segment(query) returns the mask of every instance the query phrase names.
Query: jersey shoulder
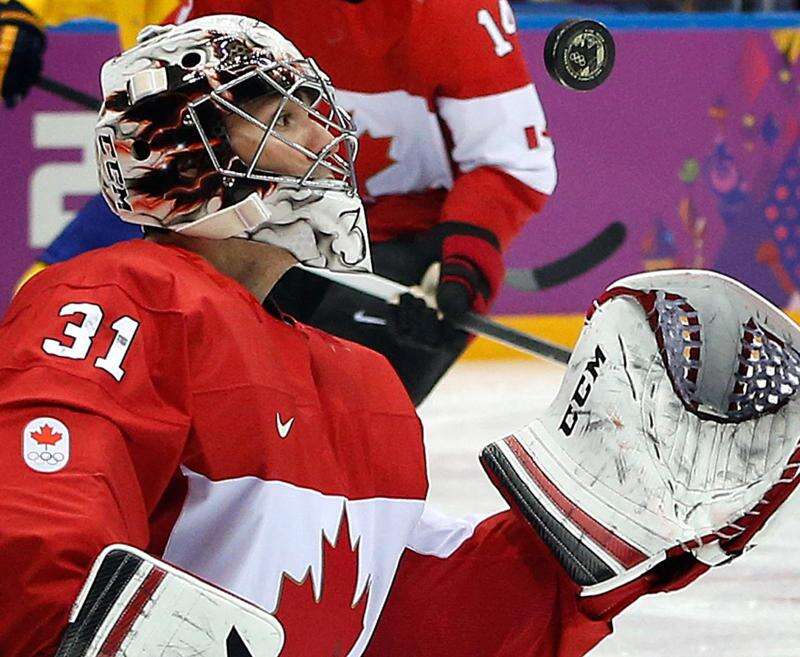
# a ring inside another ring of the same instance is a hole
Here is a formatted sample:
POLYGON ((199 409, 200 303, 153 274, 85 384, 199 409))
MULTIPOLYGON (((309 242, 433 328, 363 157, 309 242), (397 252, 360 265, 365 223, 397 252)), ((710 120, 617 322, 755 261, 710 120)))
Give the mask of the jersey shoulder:
POLYGON ((500 93, 531 84, 531 79, 520 46, 515 15, 508 0, 425 0, 418 8, 411 37, 415 44, 415 53, 424 60, 416 63, 430 69, 441 95, 458 98, 472 98, 500 93))
MULTIPOLYGON (((497 55, 492 34, 494 30, 487 28, 489 22, 493 23, 500 33, 506 37, 515 35, 517 31, 515 15, 508 0, 425 0, 418 4, 415 37, 430 42, 440 42, 443 38, 447 42, 440 45, 445 48, 454 48, 459 51, 466 50, 474 50, 474 56, 481 57, 486 56, 490 53, 497 55)), ((460 65, 452 57, 447 59, 452 66, 460 65)))
POLYGON ((20 290, 19 297, 36 297, 45 293, 52 296, 58 288, 85 291, 116 288, 120 294, 144 310, 187 313, 203 294, 212 294, 219 289, 212 268, 199 257, 186 251, 139 239, 126 241, 104 248, 96 249, 48 267, 29 280, 20 290))
POLYGON ((362 345, 333 335, 317 328, 302 324, 297 325, 308 337, 311 354, 317 371, 321 373, 320 386, 323 390, 329 385, 346 390, 354 408, 392 415, 414 418, 418 423, 415 409, 399 377, 385 356, 362 345))
POLYGON ((174 280, 190 270, 166 250, 155 245, 127 243, 91 252, 42 271, 21 288, 0 325, 0 342, 12 346, 0 352, 0 377, 14 377, 15 384, 3 386, 2 395, 21 399, 37 388, 43 398, 60 403, 81 406, 117 419, 128 416, 128 409, 138 409, 137 414, 173 424, 182 422, 187 387, 190 382, 185 311, 179 307, 170 307, 170 297, 180 298, 174 280), (149 294, 147 290, 159 290, 158 295, 149 294))

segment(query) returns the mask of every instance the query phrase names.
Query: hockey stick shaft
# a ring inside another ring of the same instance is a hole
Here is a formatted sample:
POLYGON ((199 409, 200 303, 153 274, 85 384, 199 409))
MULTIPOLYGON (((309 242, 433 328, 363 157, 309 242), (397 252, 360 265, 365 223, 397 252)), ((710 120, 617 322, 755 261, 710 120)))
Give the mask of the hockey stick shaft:
MULTIPOLYGON (((537 356, 562 364, 569 362, 571 351, 561 346, 505 326, 489 318, 473 313, 467 313, 458 321, 453 321, 454 326, 471 333, 483 336, 529 354, 537 356)), ((342 285, 380 299, 388 303, 395 301, 400 295, 414 292, 409 287, 374 274, 358 273, 339 273, 317 268, 303 267, 304 270, 342 285)))
POLYGON ((101 104, 100 100, 94 97, 48 77, 41 76, 36 84, 39 88, 63 99, 72 102, 89 110, 95 111, 99 111, 101 104))
POLYGON ((483 336, 523 352, 532 354, 560 364, 566 365, 571 355, 571 351, 557 344, 552 343, 506 326, 487 317, 474 313, 467 313, 461 321, 454 323, 460 328, 474 334, 483 336))

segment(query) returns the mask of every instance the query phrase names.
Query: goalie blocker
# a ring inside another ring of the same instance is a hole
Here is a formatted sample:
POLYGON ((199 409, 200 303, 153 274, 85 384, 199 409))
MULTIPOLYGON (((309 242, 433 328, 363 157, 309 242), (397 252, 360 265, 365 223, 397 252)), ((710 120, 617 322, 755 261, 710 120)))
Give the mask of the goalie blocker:
POLYGON ((70 622, 55 657, 102 657, 116 655, 128 657, 150 657, 163 654, 166 646, 175 646, 181 655, 217 655, 221 657, 278 657, 284 642, 283 628, 277 619, 261 609, 129 546, 113 545, 106 548, 97 559, 70 615, 70 622))
POLYGON ((727 277, 707 271, 677 270, 631 276, 614 284, 593 304, 557 396, 543 416, 515 434, 487 446, 480 457, 483 466, 507 501, 531 524, 582 590, 584 607, 607 619, 644 593, 680 588, 713 566, 740 555, 800 481, 800 401, 796 392, 800 384, 800 329, 784 313, 751 290, 727 277))

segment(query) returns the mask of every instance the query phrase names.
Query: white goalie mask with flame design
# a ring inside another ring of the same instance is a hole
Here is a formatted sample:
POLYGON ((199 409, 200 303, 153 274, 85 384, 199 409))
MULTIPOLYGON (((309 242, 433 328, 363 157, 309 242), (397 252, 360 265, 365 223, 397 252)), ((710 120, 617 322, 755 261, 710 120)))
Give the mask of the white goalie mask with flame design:
POLYGON ((103 104, 96 129, 96 144, 102 192, 110 206, 126 222, 169 229, 192 236, 217 239, 242 238, 271 244, 288 250, 303 264, 341 271, 371 270, 366 222, 356 186, 354 170, 357 140, 351 118, 337 105, 330 81, 312 59, 304 58, 294 45, 272 28, 254 19, 229 14, 196 19, 179 26, 147 27, 139 36, 138 45, 106 63, 102 71, 103 104), (315 150, 284 135, 280 129, 282 117, 299 108, 327 134, 324 144, 315 150), (234 149, 229 131, 231 119, 248 124, 248 129, 260 131, 252 154, 243 155, 234 149), (279 147, 300 155, 304 172, 264 168, 269 149, 279 147), (275 111, 267 121, 247 109, 264 97, 274 100, 275 111))

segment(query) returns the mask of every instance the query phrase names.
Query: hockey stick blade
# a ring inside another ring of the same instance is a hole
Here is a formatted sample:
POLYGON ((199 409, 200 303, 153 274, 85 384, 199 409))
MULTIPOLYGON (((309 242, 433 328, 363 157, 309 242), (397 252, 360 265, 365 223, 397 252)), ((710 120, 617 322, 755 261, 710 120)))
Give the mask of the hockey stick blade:
POLYGON ((620 222, 613 222, 586 244, 566 256, 546 265, 532 269, 522 268, 509 268, 505 281, 514 289, 531 292, 545 289, 559 285, 582 275, 602 263, 615 253, 624 242, 626 237, 626 226, 620 222))
POLYGON ((90 95, 80 91, 60 82, 42 75, 36 83, 39 88, 63 99, 74 103, 89 110, 95 111, 99 111, 101 104, 100 100, 90 95))

